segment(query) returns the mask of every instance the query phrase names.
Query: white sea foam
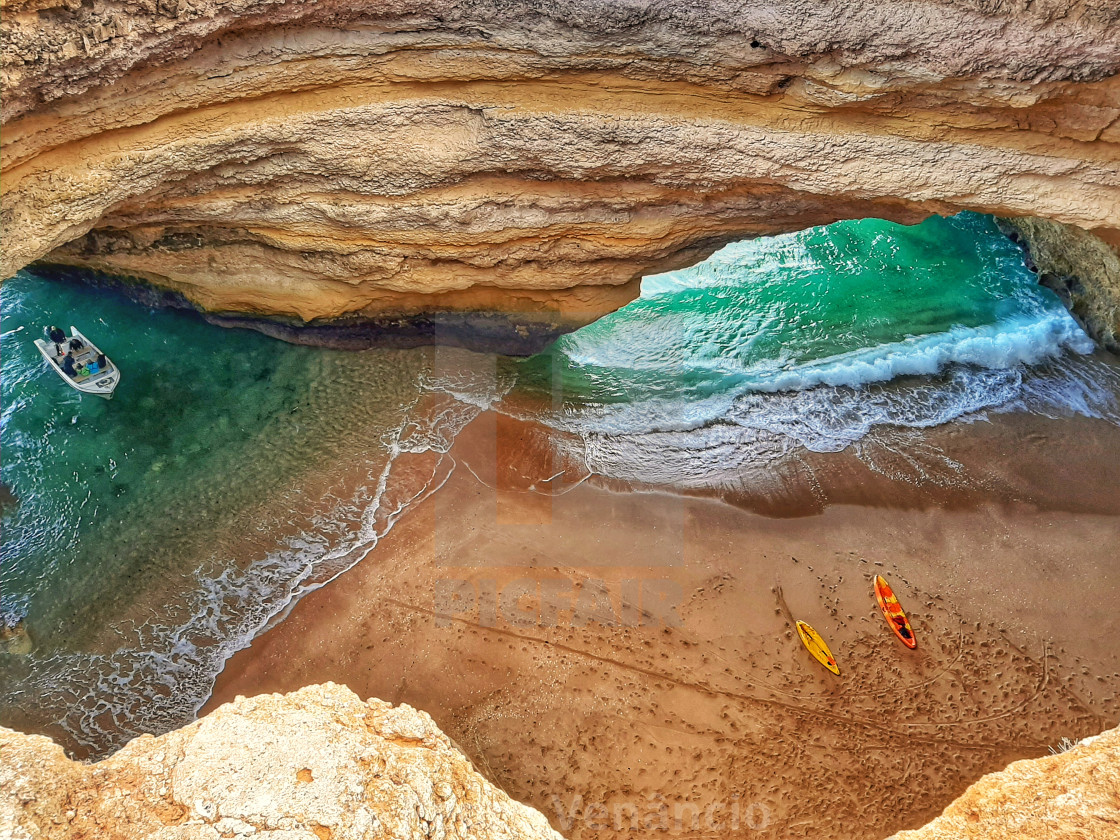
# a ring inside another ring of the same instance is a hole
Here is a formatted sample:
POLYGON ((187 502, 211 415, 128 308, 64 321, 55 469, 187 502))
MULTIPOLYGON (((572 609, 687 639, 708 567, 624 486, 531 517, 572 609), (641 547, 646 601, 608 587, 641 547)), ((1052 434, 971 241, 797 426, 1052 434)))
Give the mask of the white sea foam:
POLYGON ((447 452, 461 429, 502 394, 501 388, 484 388, 485 376, 476 382, 458 382, 461 400, 442 390, 443 380, 428 381, 429 400, 379 441, 389 456, 348 499, 337 499, 329 513, 319 516, 308 531, 292 538, 263 558, 244 567, 215 557, 218 574, 198 573, 183 602, 133 628, 121 628, 128 641, 111 654, 61 653, 48 657, 27 657, 18 680, 0 690, 0 703, 23 704, 52 714, 62 729, 95 757, 107 754, 141 733, 162 733, 191 721, 211 694, 215 679, 231 656, 284 617, 303 596, 329 583, 366 557, 410 509, 441 488, 453 469, 447 452))
POLYGON ((1021 370, 1068 353, 1091 354, 1095 345, 1065 311, 1018 318, 978 327, 956 327, 946 332, 882 345, 774 372, 744 371, 726 376, 726 390, 697 398, 684 387, 679 394, 638 397, 633 401, 581 405, 551 417, 547 422, 577 434, 623 435, 690 430, 723 421, 792 434, 810 449, 842 448, 878 424, 934 425, 1011 399, 1006 382, 1020 379, 1021 370), (921 391, 929 406, 919 411, 910 397, 913 419, 908 422, 896 402, 870 386, 914 376, 931 377, 950 370, 947 382, 921 391))
POLYGON ((768 375, 761 381, 751 383, 751 390, 771 392, 801 390, 819 385, 854 386, 891 380, 902 376, 933 375, 952 363, 971 364, 992 369, 1005 369, 1021 364, 1035 364, 1047 358, 1055 357, 1068 348, 1080 353, 1092 353, 1094 344, 1069 315, 1063 311, 1044 314, 1035 318, 1020 317, 977 327, 955 327, 945 332, 868 348, 801 366, 789 371, 768 375))
MULTIPOLYGON (((987 411, 1025 411, 1052 417, 1082 415, 1120 424, 1120 369, 1105 360, 1068 353, 1034 366, 1022 364, 997 369, 954 363, 937 375, 853 386, 821 385, 807 389, 770 393, 747 392, 721 407, 716 419, 701 425, 674 425, 656 420, 643 426, 640 406, 593 408, 591 424, 584 424, 577 410, 554 416, 547 422, 574 434, 575 444, 567 443, 568 453, 596 474, 640 484, 691 489, 715 489, 747 483, 758 486, 777 479, 781 467, 805 452, 837 452, 859 443, 874 429, 918 430, 947 423, 981 419, 987 411)), ((666 417, 672 413, 667 402, 656 409, 666 417)))

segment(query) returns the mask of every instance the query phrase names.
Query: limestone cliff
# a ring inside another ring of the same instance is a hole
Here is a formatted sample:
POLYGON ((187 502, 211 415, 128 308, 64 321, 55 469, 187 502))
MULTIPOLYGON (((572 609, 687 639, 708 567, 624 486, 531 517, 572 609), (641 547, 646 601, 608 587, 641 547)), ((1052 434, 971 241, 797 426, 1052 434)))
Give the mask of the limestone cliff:
POLYGON ((540 813, 517 803, 487 782, 423 712, 374 700, 363 703, 347 688, 327 683, 288 694, 241 699, 184 728, 159 737, 142 736, 102 763, 85 765, 67 760, 61 748, 43 736, 28 736, 0 728, 0 836, 14 840, 80 838, 127 840, 156 837, 198 840, 262 835, 289 840, 345 840, 361 838, 471 838, 475 840, 561 840, 540 813))
POLYGON ((872 214, 905 222, 966 208, 1012 216, 1039 216, 1091 232, 1120 248, 1120 5, 1114 0, 685 0, 389 0, 378 2, 283 0, 6 0, 3 24, 3 277, 39 258, 147 279, 211 310, 285 316, 295 321, 497 309, 570 325, 586 321, 630 299, 642 274, 693 261, 730 239, 872 214))
POLYGON ((899 832, 889 840, 1072 840, 1113 840, 1120 835, 1120 731, 1119 727, 1087 740, 1065 752, 1043 758, 1014 762, 1002 771, 985 776, 970 787, 935 820, 921 829, 899 832))

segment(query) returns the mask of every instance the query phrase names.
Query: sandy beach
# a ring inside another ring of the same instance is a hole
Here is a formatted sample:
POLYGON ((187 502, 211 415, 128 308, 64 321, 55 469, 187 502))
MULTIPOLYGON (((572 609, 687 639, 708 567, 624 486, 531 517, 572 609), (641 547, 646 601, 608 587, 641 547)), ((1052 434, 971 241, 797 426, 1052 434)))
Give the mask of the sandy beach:
POLYGON ((719 499, 639 490, 584 477, 558 459, 555 432, 487 411, 462 430, 448 455, 451 474, 442 488, 411 510, 358 566, 298 603, 287 618, 229 661, 206 710, 233 698, 334 680, 357 692, 426 710, 483 772, 513 797, 541 809, 567 838, 671 836, 869 838, 924 824, 980 775, 1114 725, 1120 716, 1120 647, 1109 642, 1119 631, 1120 569, 1114 559, 1120 511, 1120 429, 1101 421, 1009 414, 925 431, 900 464, 887 436, 856 451, 807 456, 764 492, 729 491, 719 499), (888 630, 871 593, 875 573, 886 575, 912 619, 919 647, 907 651, 888 630), (793 618, 807 620, 828 640, 842 671, 836 678, 808 656, 793 630, 793 618))

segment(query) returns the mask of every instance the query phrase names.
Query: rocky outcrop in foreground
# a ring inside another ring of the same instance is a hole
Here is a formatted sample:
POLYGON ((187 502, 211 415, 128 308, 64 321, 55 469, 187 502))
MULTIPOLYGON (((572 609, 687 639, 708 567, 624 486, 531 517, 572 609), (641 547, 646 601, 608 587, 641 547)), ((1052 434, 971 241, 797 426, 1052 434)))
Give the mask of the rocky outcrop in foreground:
POLYGON ((1083 741, 1071 749, 1053 756, 1014 762, 1002 771, 985 776, 970 787, 935 820, 921 829, 899 832, 890 840, 1114 840, 1120 836, 1120 727, 1083 741))
POLYGON ((349 840, 355 838, 510 840, 561 840, 540 813, 516 802, 485 780, 424 712, 375 700, 363 703, 348 688, 328 683, 284 695, 265 695, 225 705, 198 722, 162 736, 138 738, 110 758, 90 766, 71 762, 51 739, 0 729, 0 836, 14 840, 181 838, 200 840, 261 835, 288 840, 349 840))
MULTIPOLYGON (((373 699, 363 703, 347 688, 329 683, 282 695, 265 695, 221 706, 200 721, 160 737, 142 736, 105 761, 90 765, 70 761, 52 740, 0 728, 0 836, 17 840, 180 838, 203 840, 267 834, 287 840, 349 840, 353 838, 512 840, 562 840, 538 811, 515 802, 484 779, 425 713, 373 699)), ((1120 835, 1120 727, 1084 741, 1062 754, 1017 762, 978 781, 927 827, 894 835, 894 840, 1111 840, 1120 835)))
POLYGON ((1112 0, 835 0, 633 0, 394 0, 378 3, 298 0, 6 0, 3 23, 3 277, 36 259, 144 279, 212 312, 266 314, 292 325, 484 311, 519 312, 528 325, 583 324, 634 297, 640 275, 696 261, 726 241, 870 215, 906 222, 963 209, 1052 220, 1087 231, 1115 251, 1120 240, 1120 5, 1112 0))

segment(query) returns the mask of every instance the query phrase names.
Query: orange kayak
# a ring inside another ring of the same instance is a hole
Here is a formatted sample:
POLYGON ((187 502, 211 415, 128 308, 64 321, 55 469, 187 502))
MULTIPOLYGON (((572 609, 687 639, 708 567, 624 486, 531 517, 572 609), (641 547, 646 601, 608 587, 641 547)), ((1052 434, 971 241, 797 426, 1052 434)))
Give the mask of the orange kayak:
POLYGON ((892 589, 881 575, 876 575, 874 582, 875 594, 879 605, 888 624, 901 641, 908 647, 912 649, 916 648, 916 640, 908 619, 892 589))

